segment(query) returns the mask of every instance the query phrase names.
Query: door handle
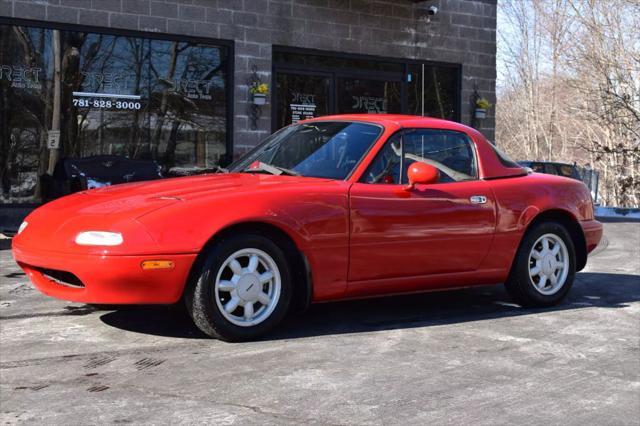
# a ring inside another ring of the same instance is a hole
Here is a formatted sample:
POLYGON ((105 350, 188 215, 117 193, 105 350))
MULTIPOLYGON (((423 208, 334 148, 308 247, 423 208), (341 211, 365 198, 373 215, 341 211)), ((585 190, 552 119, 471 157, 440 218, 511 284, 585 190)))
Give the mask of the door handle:
POLYGON ((487 198, 485 196, 479 195, 475 195, 470 197, 470 202, 474 204, 483 204, 487 202, 487 198))

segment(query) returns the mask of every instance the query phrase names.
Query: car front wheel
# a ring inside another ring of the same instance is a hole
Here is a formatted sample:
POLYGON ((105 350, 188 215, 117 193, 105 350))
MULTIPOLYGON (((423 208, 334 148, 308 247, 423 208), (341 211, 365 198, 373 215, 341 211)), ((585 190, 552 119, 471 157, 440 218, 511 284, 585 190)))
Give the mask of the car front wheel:
POLYGON ((291 283, 289 266, 284 253, 272 240, 261 234, 244 234, 221 239, 204 254, 202 262, 194 277, 194 282, 186 289, 185 300, 190 314, 198 328, 209 336, 228 341, 243 341, 257 338, 266 333, 279 323, 287 312, 291 297, 291 283))
POLYGON ((575 249, 571 238, 567 231, 561 224, 553 222, 543 222, 535 226, 526 233, 519 249, 509 277, 505 284, 509 293, 520 305, 528 307, 543 306, 551 306, 560 302, 566 295, 573 284, 575 272, 575 249))

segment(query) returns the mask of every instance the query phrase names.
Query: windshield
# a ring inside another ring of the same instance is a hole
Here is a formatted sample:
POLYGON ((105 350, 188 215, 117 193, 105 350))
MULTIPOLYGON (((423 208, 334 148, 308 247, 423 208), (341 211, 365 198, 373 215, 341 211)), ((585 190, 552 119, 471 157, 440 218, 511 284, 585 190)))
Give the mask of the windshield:
POLYGON ((274 174, 288 174, 335 179, 345 179, 352 171, 382 132, 382 128, 376 125, 352 122, 313 122, 288 126, 268 138, 255 149, 239 160, 230 167, 230 172, 262 172, 274 174))

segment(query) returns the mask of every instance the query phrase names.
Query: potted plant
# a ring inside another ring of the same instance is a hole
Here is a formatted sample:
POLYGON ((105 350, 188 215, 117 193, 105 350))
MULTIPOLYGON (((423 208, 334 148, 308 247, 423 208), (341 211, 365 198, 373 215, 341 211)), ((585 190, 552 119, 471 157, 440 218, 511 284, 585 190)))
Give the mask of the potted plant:
POLYGON ((478 119, 482 119, 486 118, 486 114, 488 109, 492 106, 490 102, 485 98, 478 98, 476 101, 475 118, 478 119))
POLYGON ((269 89, 268 85, 265 83, 257 83, 252 85, 250 89, 250 93, 252 94, 253 98, 253 103, 256 105, 262 105, 266 104, 266 97, 268 93, 269 89))

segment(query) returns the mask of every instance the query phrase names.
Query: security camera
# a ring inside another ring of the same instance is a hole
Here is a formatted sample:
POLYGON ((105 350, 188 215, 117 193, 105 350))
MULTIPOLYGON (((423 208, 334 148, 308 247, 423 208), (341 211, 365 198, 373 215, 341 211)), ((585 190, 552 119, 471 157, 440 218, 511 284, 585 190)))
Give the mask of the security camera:
POLYGON ((433 5, 428 8, 427 13, 428 15, 433 16, 437 15, 438 11, 438 7, 433 5))

